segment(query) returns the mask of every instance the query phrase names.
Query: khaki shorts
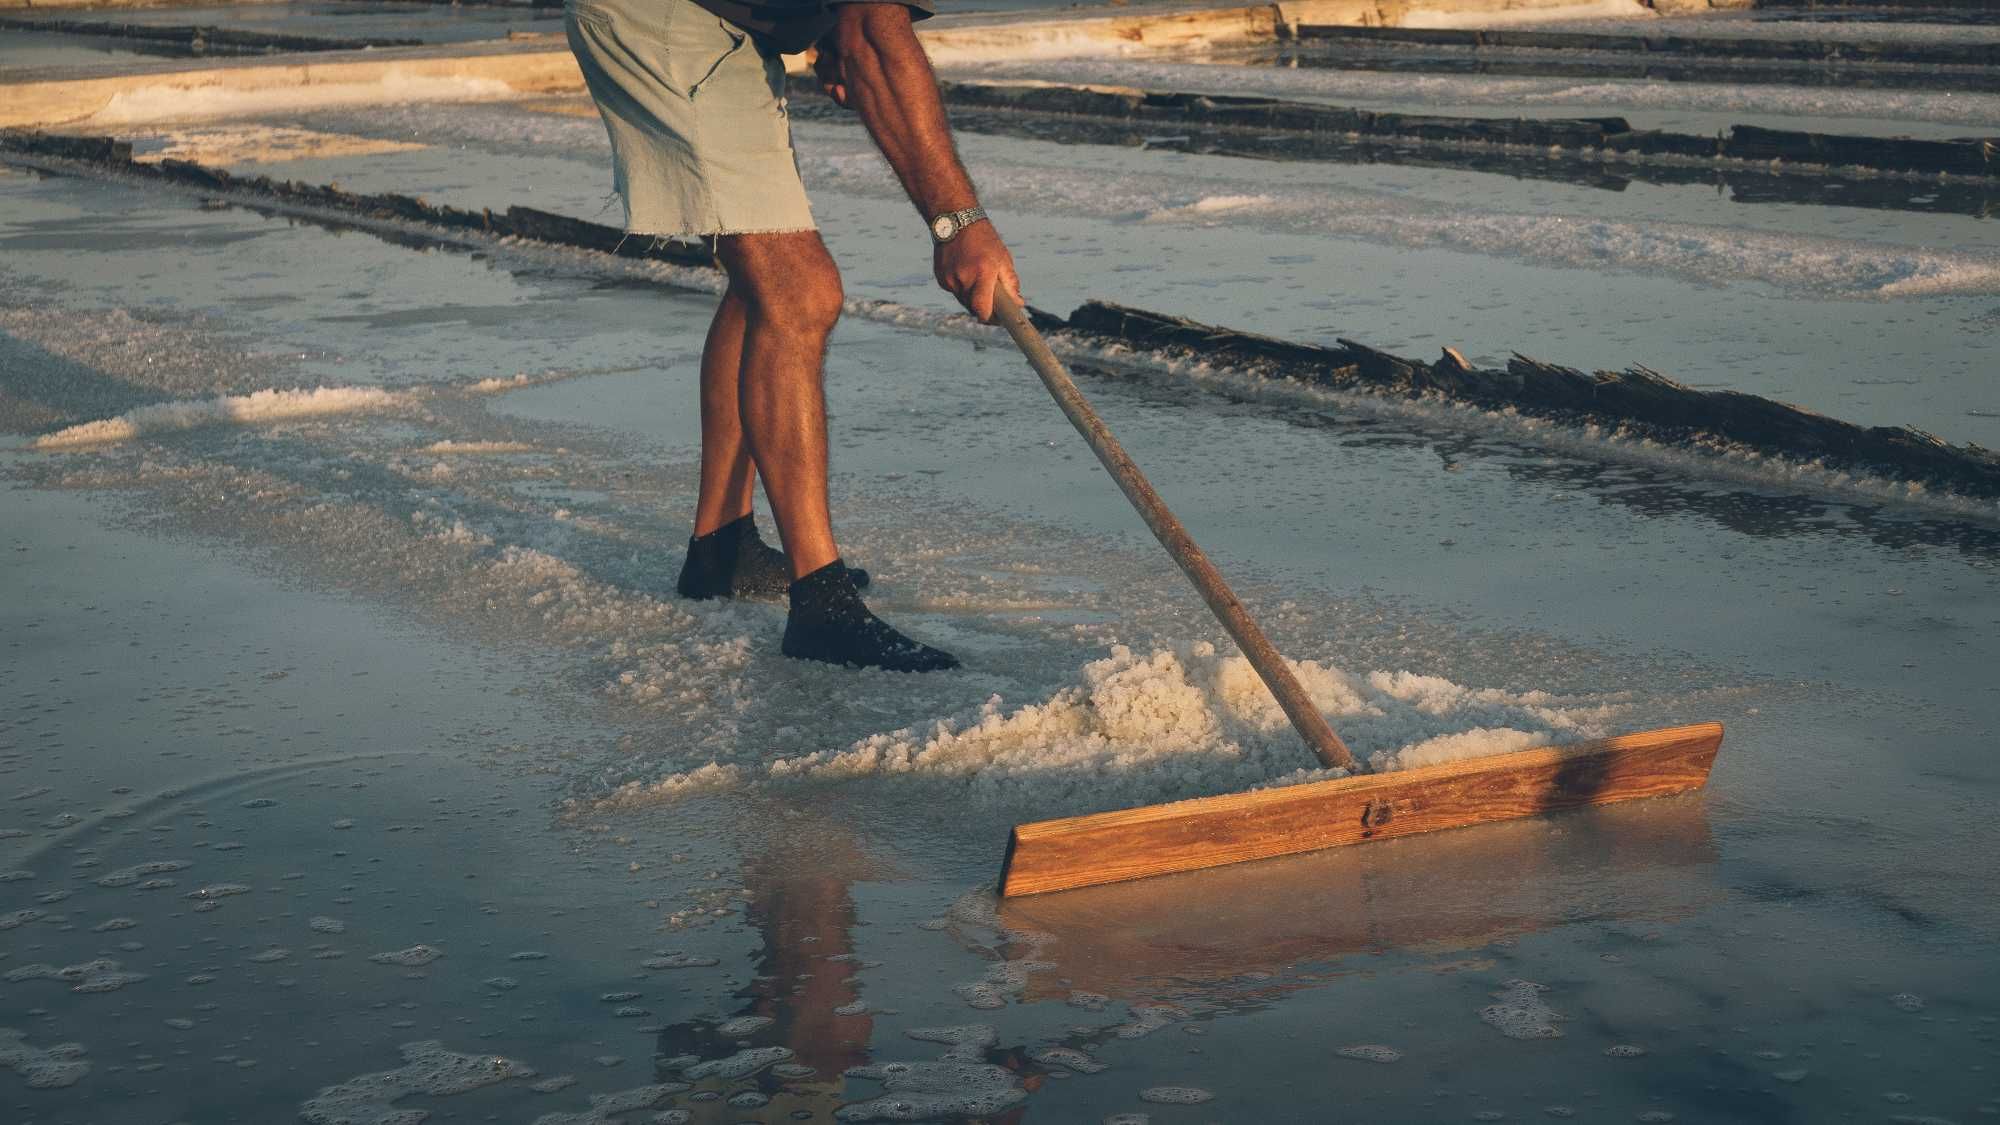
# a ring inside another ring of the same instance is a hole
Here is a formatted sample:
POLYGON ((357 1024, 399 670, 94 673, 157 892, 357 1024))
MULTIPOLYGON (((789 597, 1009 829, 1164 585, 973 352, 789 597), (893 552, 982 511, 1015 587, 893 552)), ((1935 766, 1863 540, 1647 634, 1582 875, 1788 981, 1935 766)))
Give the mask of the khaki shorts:
POLYGON ((816 230, 792 149, 781 55, 763 53, 750 34, 689 0, 568 0, 565 11, 566 36, 606 127, 613 149, 615 187, 625 202, 627 231, 666 237, 816 230))

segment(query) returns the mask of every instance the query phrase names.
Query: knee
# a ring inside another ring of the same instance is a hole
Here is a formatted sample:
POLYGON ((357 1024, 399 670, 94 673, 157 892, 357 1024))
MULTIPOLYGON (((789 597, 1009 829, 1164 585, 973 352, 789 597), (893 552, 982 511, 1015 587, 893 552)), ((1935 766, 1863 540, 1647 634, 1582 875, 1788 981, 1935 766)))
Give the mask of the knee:
POLYGON ((830 268, 797 278, 794 290, 788 295, 789 315, 799 330, 819 335, 830 334, 842 314, 844 302, 844 288, 838 270, 830 268))
POLYGON ((839 272, 828 261, 823 268, 792 269, 767 284, 732 285, 731 289, 744 303, 751 319, 757 326, 803 337, 825 337, 831 333, 842 312, 844 292, 839 272))

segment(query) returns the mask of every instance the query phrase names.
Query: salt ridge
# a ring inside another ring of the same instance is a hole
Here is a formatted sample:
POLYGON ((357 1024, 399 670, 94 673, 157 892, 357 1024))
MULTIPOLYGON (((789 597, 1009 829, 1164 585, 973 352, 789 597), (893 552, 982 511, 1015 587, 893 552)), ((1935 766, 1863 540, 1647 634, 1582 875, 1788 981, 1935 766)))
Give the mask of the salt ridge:
MULTIPOLYGON (((1077 681, 1036 702, 1009 707, 997 694, 975 711, 864 738, 847 747, 778 759, 758 770, 713 763, 649 783, 631 782, 597 802, 599 807, 630 807, 761 783, 823 783, 891 777, 949 780, 992 802, 1024 799, 1037 789, 1090 786, 1110 804, 1185 797, 1262 784, 1288 784, 1342 776, 1342 771, 1311 768, 1282 772, 1304 756, 1288 720, 1245 658, 1204 643, 1140 653, 1122 645, 1082 668, 1077 681)), ((1625 707, 1618 698, 1565 701, 1541 692, 1468 687, 1441 678, 1402 671, 1355 675, 1308 660, 1287 662, 1320 709, 1377 770, 1401 769, 1602 736, 1625 707)))

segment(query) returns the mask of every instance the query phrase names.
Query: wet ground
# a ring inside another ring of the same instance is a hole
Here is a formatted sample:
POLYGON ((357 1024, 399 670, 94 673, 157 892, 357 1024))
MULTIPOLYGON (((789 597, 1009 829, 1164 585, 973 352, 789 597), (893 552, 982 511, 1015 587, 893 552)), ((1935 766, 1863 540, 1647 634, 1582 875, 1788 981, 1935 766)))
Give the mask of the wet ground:
MULTIPOLYGON (((989 895, 1010 823, 1247 786, 1308 764, 1208 618, 1002 339, 948 318, 911 216, 853 125, 811 119, 797 129, 804 173, 856 304, 829 354, 837 521, 882 613, 966 657, 966 671, 918 679, 795 665, 777 655, 778 607, 684 603, 670 594, 692 496, 694 362, 712 300, 708 275, 527 246, 414 244, 407 229, 328 226, 141 184, 0 172, 0 574, 0 1028, 0 1107, 31 1122, 381 1120, 393 1110, 524 1122, 890 1119, 1324 1121, 1334 1098, 1360 1120, 1971 1121, 1998 1112, 1994 766, 2000 531, 1986 507, 1501 417, 1316 394, 1139 355, 1100 358, 1085 388, 1364 754, 1475 726, 1571 737, 1713 717, 1731 729, 1705 795, 1008 904, 989 895), (117 417, 122 440, 34 447, 35 436, 117 417)), ((1625 365, 1994 445, 1990 335, 2000 293, 1990 222, 1971 216, 1730 199, 1705 185, 1598 186, 1407 166, 1287 163, 977 133, 961 142, 1042 305, 1101 297, 1296 338, 1625 365)), ((291 178, 617 221, 597 123, 559 99, 523 105, 390 107, 125 130, 142 148, 291 178)))

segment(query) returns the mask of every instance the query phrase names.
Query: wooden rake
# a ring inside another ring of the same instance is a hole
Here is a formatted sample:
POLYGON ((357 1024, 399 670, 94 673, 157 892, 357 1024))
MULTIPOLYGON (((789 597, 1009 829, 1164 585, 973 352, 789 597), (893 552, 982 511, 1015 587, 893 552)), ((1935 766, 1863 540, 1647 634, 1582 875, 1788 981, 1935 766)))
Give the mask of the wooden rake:
POLYGON ((1683 793, 1705 784, 1723 736, 1721 724, 1707 723, 1628 734, 1594 742, 1532 749, 1383 774, 1369 774, 1331 727, 1222 577, 1102 422, 1016 300, 1002 287, 996 289, 995 314, 1077 430, 1229 633, 1322 764, 1355 775, 1333 780, 1017 825, 1012 832, 1000 884, 1003 897, 1069 889, 1627 800, 1683 793))

